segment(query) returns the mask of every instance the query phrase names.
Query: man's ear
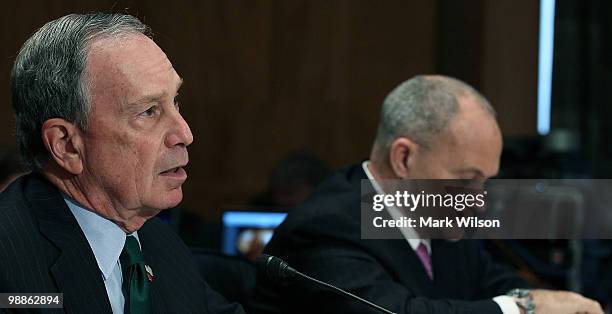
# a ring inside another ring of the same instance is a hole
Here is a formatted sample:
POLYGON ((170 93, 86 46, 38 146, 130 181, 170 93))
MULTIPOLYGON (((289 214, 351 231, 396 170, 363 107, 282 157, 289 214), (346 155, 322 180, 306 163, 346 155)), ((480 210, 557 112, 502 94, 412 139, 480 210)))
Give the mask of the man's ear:
POLYGON ((392 171, 394 172, 395 176, 401 179, 406 179, 410 172, 412 164, 413 164, 414 156, 418 151, 418 144, 408 138, 403 137, 399 137, 394 140, 391 144, 389 148, 389 162, 391 166, 392 171))
POLYGON ((80 134, 75 124, 60 118, 52 118, 43 123, 41 132, 43 142, 52 159, 61 167, 70 173, 76 175, 80 174, 83 170, 82 150, 80 134))

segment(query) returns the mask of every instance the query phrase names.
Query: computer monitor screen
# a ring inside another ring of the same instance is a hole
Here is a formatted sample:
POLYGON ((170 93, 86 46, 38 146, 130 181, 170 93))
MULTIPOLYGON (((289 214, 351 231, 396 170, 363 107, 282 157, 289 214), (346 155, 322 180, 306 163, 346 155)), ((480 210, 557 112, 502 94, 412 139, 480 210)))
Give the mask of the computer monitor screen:
POLYGON ((282 223, 288 213, 276 212, 233 211, 225 211, 222 218, 223 228, 223 236, 222 249, 225 254, 244 256, 251 258, 260 253, 272 237, 275 228, 282 223))

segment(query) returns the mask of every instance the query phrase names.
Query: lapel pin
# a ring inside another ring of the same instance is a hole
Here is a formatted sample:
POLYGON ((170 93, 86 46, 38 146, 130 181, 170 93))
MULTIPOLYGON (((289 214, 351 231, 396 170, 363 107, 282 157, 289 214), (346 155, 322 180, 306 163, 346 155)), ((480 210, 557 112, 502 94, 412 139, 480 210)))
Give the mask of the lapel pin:
POLYGON ((147 273, 147 279, 151 282, 153 282, 154 278, 153 272, 151 267, 147 265, 145 265, 145 269, 147 273))

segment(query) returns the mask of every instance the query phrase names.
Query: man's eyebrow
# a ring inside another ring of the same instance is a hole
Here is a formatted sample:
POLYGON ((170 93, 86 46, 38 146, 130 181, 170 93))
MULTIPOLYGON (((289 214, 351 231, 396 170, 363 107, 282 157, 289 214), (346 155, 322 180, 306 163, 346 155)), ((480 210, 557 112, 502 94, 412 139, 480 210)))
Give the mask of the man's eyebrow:
MULTIPOLYGON (((161 93, 154 94, 150 95, 147 95, 135 101, 129 103, 129 105, 139 104, 153 102, 159 102, 167 93, 163 92, 161 93)), ((176 86, 176 90, 178 91, 183 83, 183 78, 179 76, 179 81, 176 86)))
POLYGON ((154 102, 158 102, 167 94, 162 92, 163 93, 159 93, 145 96, 135 101, 131 102, 130 101, 130 105, 146 103, 154 102))

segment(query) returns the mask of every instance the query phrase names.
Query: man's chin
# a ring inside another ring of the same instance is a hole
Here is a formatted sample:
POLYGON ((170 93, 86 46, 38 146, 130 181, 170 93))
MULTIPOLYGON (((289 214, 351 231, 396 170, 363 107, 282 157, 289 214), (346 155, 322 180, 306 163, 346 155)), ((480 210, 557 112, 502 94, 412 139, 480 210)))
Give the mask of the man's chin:
POLYGON ((457 227, 453 227, 455 228, 450 228, 450 230, 446 230, 444 233, 444 239, 453 242, 459 241, 465 237, 465 229, 457 227))
POLYGON ((167 209, 176 207, 182 201, 183 197, 181 186, 158 194, 152 195, 153 198, 149 199, 146 206, 150 208, 155 210, 160 211, 167 209))
POLYGON ((172 208, 177 206, 182 201, 183 197, 182 189, 180 186, 168 192, 167 198, 165 200, 166 205, 162 208, 165 209, 172 208))

